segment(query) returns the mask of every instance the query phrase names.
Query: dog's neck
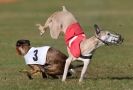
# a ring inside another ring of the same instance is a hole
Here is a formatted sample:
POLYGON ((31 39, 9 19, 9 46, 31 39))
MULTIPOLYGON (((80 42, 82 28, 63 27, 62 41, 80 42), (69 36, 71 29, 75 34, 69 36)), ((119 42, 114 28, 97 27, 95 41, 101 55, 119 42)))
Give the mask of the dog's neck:
POLYGON ((103 43, 103 41, 101 41, 98 37, 94 36, 97 43, 97 45, 96 43, 97 48, 106 44, 103 43))
POLYGON ((92 53, 99 47, 105 44, 99 40, 96 36, 93 36, 88 39, 83 40, 80 45, 81 50, 82 54, 82 55, 86 55, 87 54, 92 53))

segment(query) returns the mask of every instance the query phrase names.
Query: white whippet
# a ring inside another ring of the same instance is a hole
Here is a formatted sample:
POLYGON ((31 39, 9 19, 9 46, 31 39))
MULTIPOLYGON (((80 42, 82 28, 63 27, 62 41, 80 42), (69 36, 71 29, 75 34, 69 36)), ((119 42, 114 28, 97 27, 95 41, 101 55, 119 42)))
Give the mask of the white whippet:
POLYGON ((65 81, 66 79, 67 74, 69 66, 71 62, 76 60, 80 60, 84 62, 84 64, 79 81, 80 83, 83 79, 83 77, 87 69, 87 67, 89 63, 92 56, 92 55, 96 49, 97 48, 101 46, 107 44, 105 45, 118 44, 122 43, 123 39, 120 34, 113 34, 108 31, 104 31, 100 30, 100 28, 96 24, 94 25, 95 31, 96 32, 95 36, 89 37, 91 38, 86 38, 84 33, 81 27, 78 22, 75 18, 72 13, 70 13, 63 5, 63 10, 61 11, 56 12, 51 15, 47 20, 44 26, 40 25, 42 24, 37 24, 37 26, 39 26, 40 35, 42 36, 48 28, 50 30, 50 34, 53 39, 57 39, 61 31, 62 32, 65 34, 65 39, 67 47, 67 49, 69 56, 66 61, 65 68, 64 67, 64 72, 63 76, 62 81, 65 81), (77 42, 79 43, 76 43, 77 42))

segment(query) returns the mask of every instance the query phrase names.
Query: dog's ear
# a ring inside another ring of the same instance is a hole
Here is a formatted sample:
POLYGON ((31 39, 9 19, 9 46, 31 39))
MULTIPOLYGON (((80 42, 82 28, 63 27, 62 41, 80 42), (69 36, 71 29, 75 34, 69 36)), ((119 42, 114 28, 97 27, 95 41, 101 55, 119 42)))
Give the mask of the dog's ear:
POLYGON ((98 25, 96 24, 94 24, 94 28, 96 32, 97 36, 99 34, 101 30, 100 29, 98 25))

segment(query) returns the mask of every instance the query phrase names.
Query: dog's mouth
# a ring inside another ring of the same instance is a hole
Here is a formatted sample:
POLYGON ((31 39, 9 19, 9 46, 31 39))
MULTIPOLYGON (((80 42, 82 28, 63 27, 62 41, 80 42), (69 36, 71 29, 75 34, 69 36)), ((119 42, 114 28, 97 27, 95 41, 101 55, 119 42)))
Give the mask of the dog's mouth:
POLYGON ((107 45, 118 45, 122 44, 124 39, 123 38, 120 34, 111 34, 111 33, 105 36, 100 37, 102 38, 98 38, 100 41, 107 45))
POLYGON ((118 45, 122 44, 124 39, 122 37, 120 34, 115 34, 117 35, 112 34, 108 37, 110 38, 108 38, 103 42, 105 42, 109 45, 118 45))
POLYGON ((117 41, 117 45, 119 45, 123 43, 124 39, 119 33, 118 36, 119 34, 119 39, 117 41))
POLYGON ((118 45, 122 44, 124 39, 123 38, 120 34, 116 34, 117 37, 113 37, 115 38, 111 40, 112 44, 118 45))

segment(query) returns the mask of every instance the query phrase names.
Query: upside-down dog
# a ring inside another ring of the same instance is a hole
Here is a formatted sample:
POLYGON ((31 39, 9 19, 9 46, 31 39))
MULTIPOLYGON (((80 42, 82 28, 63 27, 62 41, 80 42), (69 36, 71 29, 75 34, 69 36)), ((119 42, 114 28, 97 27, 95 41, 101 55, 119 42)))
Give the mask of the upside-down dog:
POLYGON ((48 29, 50 30, 50 34, 53 39, 57 39, 61 32, 65 33, 64 34, 64 37, 67 48, 67 49, 69 56, 66 61, 65 68, 64 67, 64 72, 63 76, 62 81, 65 81, 68 71, 71 62, 76 60, 80 60, 84 62, 84 64, 79 81, 80 83, 83 79, 83 77, 87 69, 87 67, 95 50, 99 47, 105 45, 113 45, 111 44, 117 45, 122 43, 123 39, 120 34, 115 34, 111 33, 108 31, 104 31, 99 28, 98 25, 95 24, 94 26, 95 30, 95 35, 89 38, 87 38, 82 28, 77 20, 72 13, 68 11, 65 7, 64 5, 62 11, 58 11, 54 13, 48 18, 43 27, 41 24, 37 24, 37 26, 39 26, 40 35, 42 36, 46 31, 48 29))
MULTIPOLYGON (((48 78, 46 77, 50 76, 54 78, 59 78, 57 77, 63 74, 63 73, 66 60, 68 57, 64 54, 58 50, 54 48, 49 46, 37 47, 31 47, 30 42, 29 40, 18 40, 16 43, 16 50, 18 54, 24 57, 25 61, 25 62, 31 69, 30 71, 24 70, 25 71, 20 71, 26 73, 29 78, 29 79, 33 79, 33 77, 32 76, 37 73, 40 72, 42 73, 42 77, 44 78, 48 78)), ((71 68, 74 66, 71 65, 69 70, 70 70, 69 74, 67 75, 70 76, 71 76, 72 72, 71 71, 75 71, 71 68)))

